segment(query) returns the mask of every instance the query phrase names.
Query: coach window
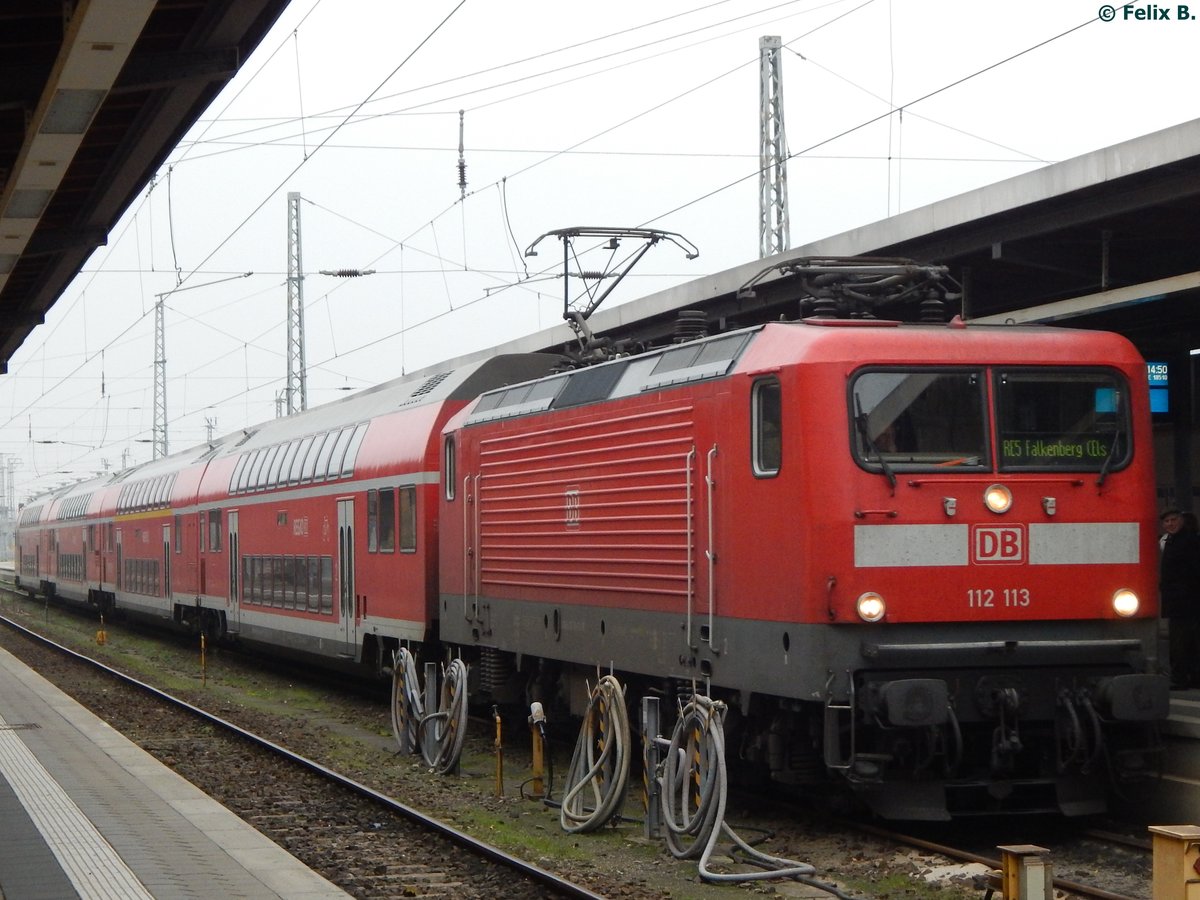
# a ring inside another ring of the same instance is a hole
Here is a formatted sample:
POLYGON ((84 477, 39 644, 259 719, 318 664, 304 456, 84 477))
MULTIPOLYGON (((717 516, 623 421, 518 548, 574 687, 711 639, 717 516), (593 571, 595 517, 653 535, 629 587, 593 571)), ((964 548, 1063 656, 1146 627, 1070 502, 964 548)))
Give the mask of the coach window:
POLYGON ((180 515, 174 515, 174 552, 181 555, 183 546, 183 539, 182 535, 183 529, 182 523, 184 518, 180 515))
POLYGON ((456 461, 455 440, 453 436, 446 436, 444 444, 443 463, 444 493, 446 500, 454 500, 456 484, 456 461))
POLYGON ((349 476, 353 474, 356 458, 367 431, 367 423, 361 423, 355 428, 348 448, 342 463, 341 476, 349 476))
POLYGON ((250 469, 254 461, 254 450, 243 453, 241 458, 246 462, 238 464, 238 482, 236 482, 236 491, 241 492, 246 490, 246 486, 250 480, 250 469))
POLYGON ((322 481, 327 479, 330 460, 336 445, 338 434, 337 432, 332 432, 326 436, 315 465, 314 476, 314 481, 322 481))
POLYGON ((288 445, 284 444, 279 446, 272 460, 269 473, 266 477, 266 487, 273 488, 278 485, 282 466, 287 454, 288 445))
POLYGON ((318 458, 325 443, 327 443, 329 438, 328 434, 319 434, 314 437, 314 441, 308 452, 305 462, 302 477, 302 483, 307 483, 313 481, 318 465, 318 458))
POLYGON ((209 537, 209 547, 211 552, 219 552, 221 549, 221 510, 209 510, 208 515, 209 537))
POLYGON ((236 461, 235 466, 230 478, 229 487, 229 491, 234 494, 237 490, 238 480, 239 476, 247 461, 247 454, 241 454, 236 461))
POLYGON ((781 423, 782 414, 780 385, 777 379, 771 378, 756 382, 752 390, 752 454, 754 475, 761 477, 773 477, 780 472, 782 458, 782 442, 781 423))
POLYGON ((256 473, 256 479, 252 487, 258 490, 266 489, 270 485, 271 471, 276 463, 280 447, 277 445, 269 448, 266 454, 264 463, 260 470, 256 473))
POLYGON ((256 490, 261 481, 261 474, 269 452, 269 448, 261 448, 255 451, 256 456, 250 469, 249 477, 247 481, 246 488, 251 491, 256 490))
POLYGON ((331 556, 322 556, 320 567, 320 612, 327 615, 332 614, 333 610, 333 562, 331 556))
POLYGON ((353 426, 348 426, 340 431, 337 436, 337 440, 328 464, 328 468, 325 477, 329 479, 339 478, 343 473, 343 460, 355 430, 353 426))
POLYGON ((379 491, 370 488, 367 492, 367 545, 368 552, 377 552, 378 548, 379 520, 379 491))
POLYGON ((379 551, 385 553, 391 553, 395 551, 395 490, 391 488, 379 490, 379 551))
POLYGON ((400 548, 401 552, 416 552, 416 491, 414 486, 399 488, 399 514, 400 548))
POLYGON ((320 612, 321 588, 321 565, 319 557, 311 556, 307 558, 308 571, 307 576, 308 590, 307 611, 312 612, 320 612))

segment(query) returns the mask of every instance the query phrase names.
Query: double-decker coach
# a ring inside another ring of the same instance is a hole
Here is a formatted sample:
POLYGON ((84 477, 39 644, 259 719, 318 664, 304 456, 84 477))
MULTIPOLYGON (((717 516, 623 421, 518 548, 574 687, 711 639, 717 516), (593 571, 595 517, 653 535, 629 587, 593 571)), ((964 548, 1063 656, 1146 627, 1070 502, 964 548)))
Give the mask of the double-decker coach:
POLYGON ((227 636, 331 663, 386 668, 401 641, 424 642, 434 625, 436 585, 436 506, 441 430, 448 417, 485 389, 543 374, 559 361, 550 354, 501 355, 446 371, 395 380, 329 404, 225 436, 217 441, 39 498, 22 510, 19 533, 21 583, 71 600, 92 602, 106 612, 169 620, 220 638, 227 636))

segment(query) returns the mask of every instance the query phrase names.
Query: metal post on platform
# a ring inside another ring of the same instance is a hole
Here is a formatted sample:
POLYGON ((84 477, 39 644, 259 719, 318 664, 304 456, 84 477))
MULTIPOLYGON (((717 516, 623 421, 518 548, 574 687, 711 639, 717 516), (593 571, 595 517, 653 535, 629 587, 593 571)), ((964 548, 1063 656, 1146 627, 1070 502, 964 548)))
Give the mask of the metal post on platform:
MULTIPOLYGON (((431 716, 438 711, 439 705, 438 678, 438 663, 427 662, 424 667, 424 708, 426 717, 431 716)), ((438 740, 433 728, 426 727, 421 738, 421 745, 423 756, 427 761, 435 759, 438 754, 438 740)))
POLYGON ((1148 826, 1152 837, 1153 864, 1152 873, 1152 896, 1157 900, 1182 900, 1196 896, 1195 890, 1200 888, 1200 827, 1193 825, 1170 825, 1166 826, 1148 826))
POLYGON ((659 701, 657 697, 643 696, 641 707, 641 726, 643 745, 643 795, 644 815, 643 835, 647 838, 659 838, 661 834, 661 809, 657 777, 659 765, 661 761, 660 736, 660 718, 659 701))
POLYGON ((1002 888, 1004 900, 1053 900, 1053 877, 1047 849, 1033 845, 998 846, 1002 854, 1002 888))

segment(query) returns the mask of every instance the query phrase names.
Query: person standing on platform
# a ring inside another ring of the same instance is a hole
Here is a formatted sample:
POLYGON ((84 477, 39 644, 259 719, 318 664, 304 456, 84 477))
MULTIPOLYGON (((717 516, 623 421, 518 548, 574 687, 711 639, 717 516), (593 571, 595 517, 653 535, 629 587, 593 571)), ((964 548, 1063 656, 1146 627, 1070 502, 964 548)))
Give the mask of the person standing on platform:
POLYGON ((1160 563, 1160 581, 1161 615, 1168 620, 1169 659, 1172 687, 1178 689, 1200 686, 1200 536, 1179 509, 1171 508, 1161 514, 1160 519, 1164 533, 1160 563))

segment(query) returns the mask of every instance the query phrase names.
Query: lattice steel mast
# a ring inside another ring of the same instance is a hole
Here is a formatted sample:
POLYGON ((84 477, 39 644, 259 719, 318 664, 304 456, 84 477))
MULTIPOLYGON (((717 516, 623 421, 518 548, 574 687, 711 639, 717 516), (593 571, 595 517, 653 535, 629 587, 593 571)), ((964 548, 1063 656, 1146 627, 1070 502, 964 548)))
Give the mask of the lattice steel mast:
POLYGON ((781 39, 777 36, 762 36, 760 40, 760 259, 787 250, 790 245, 788 212, 786 159, 787 155, 783 105, 783 92, 780 57, 781 39))
POLYGON ((290 415, 307 409, 304 322, 303 277, 301 250, 300 197, 299 192, 288 192, 288 241, 287 318, 288 327, 287 344, 287 376, 285 390, 286 414, 290 415))
POLYGON ((157 459, 168 455, 168 434, 166 400, 166 386, 165 323, 165 293, 157 296, 155 307, 155 321, 154 394, 153 403, 154 415, 152 459, 157 459))

